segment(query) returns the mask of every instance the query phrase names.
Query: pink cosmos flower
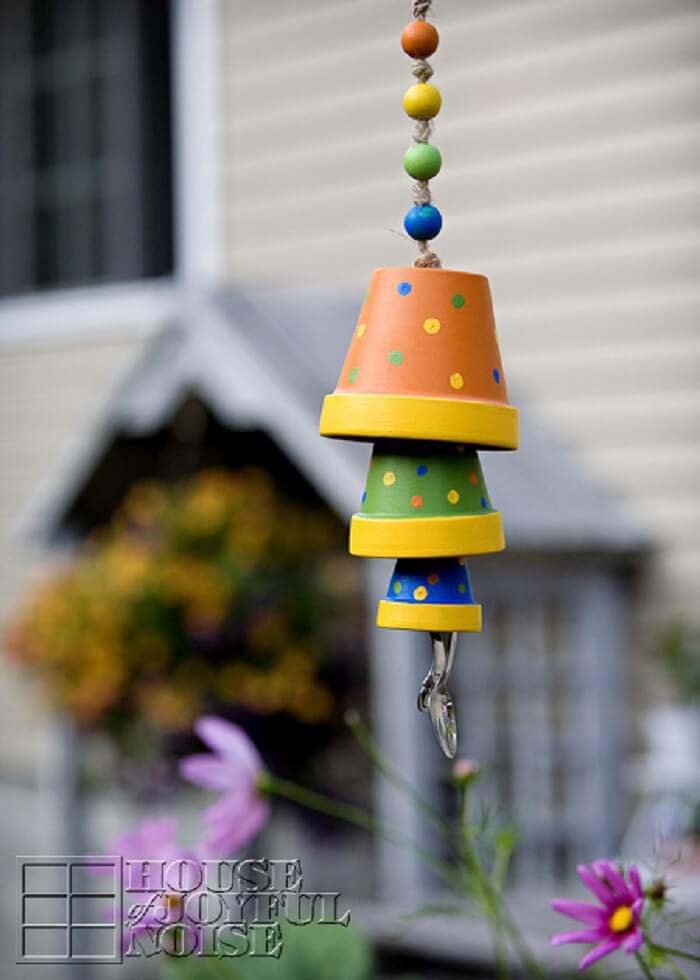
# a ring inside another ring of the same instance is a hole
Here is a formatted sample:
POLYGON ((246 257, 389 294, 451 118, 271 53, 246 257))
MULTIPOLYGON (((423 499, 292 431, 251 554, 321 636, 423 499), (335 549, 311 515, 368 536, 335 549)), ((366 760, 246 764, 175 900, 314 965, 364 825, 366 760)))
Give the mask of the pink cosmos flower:
MULTIPOLYGON (((183 894, 198 885, 197 867, 199 863, 194 853, 186 850, 179 845, 176 838, 175 822, 172 818, 164 816, 147 819, 133 829, 118 836, 110 844, 109 853, 119 855, 127 862, 134 862, 137 873, 133 876, 127 864, 125 871, 125 887, 131 890, 135 882, 145 887, 143 891, 127 891, 124 895, 124 907, 126 918, 123 947, 128 948, 130 937, 178 920, 183 894), (163 861, 166 867, 172 867, 172 862, 182 862, 178 874, 180 891, 169 890, 159 879, 158 867, 163 861), (154 871, 152 881, 139 872, 139 862, 153 862, 154 871)), ((93 870, 96 874, 101 873, 97 865, 93 870)))
POLYGON ((192 755, 181 760, 180 772, 185 779, 204 788, 221 792, 222 796, 202 813, 202 817, 208 829, 202 844, 202 850, 208 857, 227 857, 237 852, 258 833, 269 817, 269 804, 259 790, 259 783, 264 771, 263 762, 254 744, 240 727, 219 717, 207 716, 199 719, 194 726, 199 738, 212 749, 212 754, 192 755))
POLYGON ((583 970, 621 947, 626 954, 637 952, 644 940, 641 924, 641 918, 644 902, 644 894, 638 869, 634 866, 628 867, 627 876, 610 861, 596 861, 589 866, 581 865, 576 869, 584 885, 601 901, 599 905, 563 899, 554 899, 551 903, 553 909, 588 926, 590 928, 554 935, 551 940, 551 945, 555 946, 566 943, 597 943, 580 961, 578 969, 583 970))

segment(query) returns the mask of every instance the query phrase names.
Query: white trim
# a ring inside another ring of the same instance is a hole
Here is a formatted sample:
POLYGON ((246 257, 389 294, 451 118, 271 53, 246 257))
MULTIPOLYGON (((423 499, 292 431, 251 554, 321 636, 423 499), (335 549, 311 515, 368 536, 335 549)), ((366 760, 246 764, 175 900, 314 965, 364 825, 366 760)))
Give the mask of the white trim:
POLYGON ((220 22, 220 0, 173 0, 173 81, 172 85, 174 142, 173 149, 174 171, 174 229, 175 263, 178 275, 188 286, 194 284, 201 290, 220 283, 223 273, 221 178, 219 145, 221 101, 219 30, 220 22))
POLYGON ((175 316, 179 306, 178 299, 179 291, 172 279, 148 279, 134 282, 56 290, 7 298, 0 301, 0 350, 4 347, 68 340, 77 337, 94 339, 107 335, 147 335, 175 316))
POLYGON ((103 285, 90 285, 8 297, 0 300, 0 347, 67 341, 77 337, 92 341, 115 335, 147 335, 178 315, 195 322, 198 310, 206 304, 205 293, 223 279, 223 254, 221 230, 221 194, 218 114, 220 110, 219 28, 220 0, 174 0, 172 36, 173 171, 174 276, 103 285))

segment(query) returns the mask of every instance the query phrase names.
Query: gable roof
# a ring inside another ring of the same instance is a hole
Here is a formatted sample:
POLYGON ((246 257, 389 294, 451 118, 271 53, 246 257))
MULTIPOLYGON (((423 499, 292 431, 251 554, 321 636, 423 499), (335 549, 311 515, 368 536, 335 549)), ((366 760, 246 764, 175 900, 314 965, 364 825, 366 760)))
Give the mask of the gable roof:
MULTIPOLYGON (((323 394, 332 390, 357 313, 357 304, 344 294, 328 290, 267 285, 263 288, 230 288, 192 307, 192 313, 151 340, 122 386, 107 405, 78 461, 74 461, 65 480, 51 492, 31 526, 45 538, 56 538, 67 513, 115 434, 146 436, 163 427, 187 395, 195 392, 223 424, 235 429, 264 429, 333 509, 345 519, 357 508, 365 479, 370 450, 369 445, 322 439, 318 434, 318 417, 323 394)), ((480 455, 493 501, 503 514, 509 548, 529 551, 568 550, 626 552, 642 549, 647 541, 615 496, 586 473, 580 461, 550 433, 510 387, 512 400, 521 408, 521 445, 518 453, 486 452, 480 455)))

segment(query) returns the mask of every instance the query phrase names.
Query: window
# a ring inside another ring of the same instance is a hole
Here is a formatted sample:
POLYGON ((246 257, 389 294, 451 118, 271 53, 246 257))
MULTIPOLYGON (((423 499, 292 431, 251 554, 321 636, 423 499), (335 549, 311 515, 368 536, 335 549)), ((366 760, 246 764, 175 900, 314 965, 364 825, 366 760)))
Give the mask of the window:
POLYGON ((2 0, 0 7, 0 294, 161 275, 172 268, 170 69, 168 0, 2 0))

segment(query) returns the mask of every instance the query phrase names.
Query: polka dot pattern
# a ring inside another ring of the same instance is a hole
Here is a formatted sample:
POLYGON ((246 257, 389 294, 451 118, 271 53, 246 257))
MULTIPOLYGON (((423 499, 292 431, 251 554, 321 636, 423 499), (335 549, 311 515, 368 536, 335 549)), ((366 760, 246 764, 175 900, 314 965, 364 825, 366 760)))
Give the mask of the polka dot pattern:
MULTIPOLYGON (((429 269, 380 269, 375 272, 370 285, 371 298, 361 309, 355 324, 352 341, 337 390, 349 393, 444 398, 507 404, 507 392, 494 331, 489 285, 483 277, 444 270, 437 277, 429 269), (352 381, 347 380, 351 368, 359 368, 360 374, 352 381)), ((485 445, 493 428, 485 421, 485 445)))
POLYGON ((360 371, 359 373, 359 368, 355 367, 350 370, 348 374, 348 382, 351 384, 355 384, 359 377, 360 371))
POLYGON ((387 593, 387 599, 394 602, 449 605, 457 605, 474 604, 474 598, 467 568, 464 559, 452 558, 440 559, 400 559, 396 564, 387 593))
POLYGON ((462 445, 436 444, 420 447, 421 456, 411 456, 409 446, 402 446, 401 452, 385 449, 382 443, 375 446, 367 478, 366 492, 361 509, 363 516, 414 518, 468 516, 480 516, 491 509, 488 492, 477 454, 473 449, 462 445))

